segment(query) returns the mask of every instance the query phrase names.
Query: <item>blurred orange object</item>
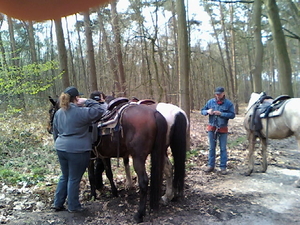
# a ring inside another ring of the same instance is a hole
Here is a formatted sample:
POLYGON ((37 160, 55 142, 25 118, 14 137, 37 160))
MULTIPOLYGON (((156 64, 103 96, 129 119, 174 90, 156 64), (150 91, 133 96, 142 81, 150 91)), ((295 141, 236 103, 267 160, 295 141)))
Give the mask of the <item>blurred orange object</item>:
POLYGON ((109 0, 0 0, 0 12, 9 16, 15 18, 22 20, 42 21, 44 20, 57 19, 80 12, 87 11, 89 8, 99 6, 109 2, 109 0))

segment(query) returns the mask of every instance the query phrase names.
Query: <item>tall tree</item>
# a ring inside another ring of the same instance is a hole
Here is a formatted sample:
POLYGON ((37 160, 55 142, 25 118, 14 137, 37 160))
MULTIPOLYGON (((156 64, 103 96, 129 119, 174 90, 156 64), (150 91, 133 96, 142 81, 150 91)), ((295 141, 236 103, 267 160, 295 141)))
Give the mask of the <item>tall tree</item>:
POLYGON ((14 67, 19 67, 20 63, 19 56, 19 50, 17 48, 16 39, 15 41, 14 24, 12 18, 8 16, 7 19, 9 31, 10 44, 11 52, 12 65, 16 66, 14 67))
MULTIPOLYGON (((81 23, 82 22, 78 21, 78 17, 76 13, 75 15, 76 19, 76 23, 75 25, 77 34, 78 42, 78 53, 77 53, 79 58, 80 64, 78 64, 78 73, 83 75, 83 79, 88 80, 88 79, 86 71, 86 65, 84 56, 83 51, 81 38, 80 31, 81 23), (80 65, 82 66, 80 67, 79 65, 80 65)), ((89 89, 88 86, 87 82, 86 84, 86 88, 89 89)))
POLYGON ((124 67, 123 62, 122 45, 121 40, 121 36, 119 22, 119 17, 117 11, 117 3, 114 1, 111 2, 112 23, 112 27, 114 35, 115 41, 114 39, 115 51, 117 55, 118 68, 119 76, 119 80, 121 85, 122 91, 122 92, 118 94, 121 96, 126 96, 126 79, 124 67))
POLYGON ((255 51, 254 68, 252 72, 253 74, 253 91, 259 93, 263 91, 262 84, 261 74, 262 74, 263 53, 263 46, 261 38, 262 38, 261 33, 261 14, 262 8, 261 10, 262 4, 262 0, 255 0, 254 3, 253 8, 254 6, 253 13, 253 18, 254 32, 253 30, 254 37, 255 51))
MULTIPOLYGON (((176 0, 176 6, 178 17, 178 42, 179 64, 179 102, 180 106, 187 114, 188 118, 190 118, 190 105, 189 84, 189 78, 190 80, 189 68, 190 56, 187 27, 186 14, 184 0, 176 0)), ((187 144, 188 144, 187 149, 189 149, 189 140, 187 144)), ((189 131, 188 134, 189 136, 189 131)))
POLYGON ((31 56, 31 61, 35 63, 37 63, 37 54, 35 44, 34 31, 33 22, 31 21, 26 22, 28 23, 24 22, 24 24, 27 30, 28 34, 29 43, 31 56))
POLYGON ((281 94, 286 94, 294 97, 291 79, 292 72, 291 69, 290 61, 288 53, 287 48, 286 40, 283 32, 281 23, 279 15, 279 11, 276 2, 276 0, 267 0, 266 2, 268 13, 268 17, 271 28, 276 51, 277 55, 278 69, 278 74, 280 85, 281 94))
POLYGON ((70 86, 69 75, 68 65, 67 54, 65 43, 64 36, 61 19, 59 19, 54 21, 55 23, 56 37, 57 41, 57 45, 59 56, 60 68, 62 75, 63 88, 70 86))
POLYGON ((67 32, 68 48, 69 52, 71 69, 72 78, 72 82, 76 88, 78 86, 76 74, 74 63, 74 59, 73 54, 71 41, 69 29, 68 23, 68 19, 66 16, 65 19, 67 32))
POLYGON ((231 78, 232 84, 232 92, 233 100, 235 107, 235 112, 238 113, 239 111, 239 105, 237 89, 238 89, 237 82, 237 66, 236 47, 236 33, 234 27, 234 9, 233 4, 230 4, 230 24, 231 42, 231 46, 232 64, 232 80, 231 78))
MULTIPOLYGON (((214 33, 215 39, 216 37, 217 44, 219 51, 221 57, 220 58, 222 62, 222 71, 224 75, 225 79, 225 86, 229 87, 229 83, 228 74, 225 64, 226 66, 225 58, 222 47, 221 43, 217 30, 216 25, 213 18, 213 12, 209 5, 206 6, 206 11, 209 15, 211 19, 211 23, 214 33)), ((213 64, 210 65, 213 66, 213 64)), ((214 86, 216 85, 214 84, 213 84, 214 86)), ((209 46, 210 48, 210 45, 209 46)))
POLYGON ((222 4, 223 3, 219 2, 220 11, 221 23, 223 35, 225 48, 225 52, 226 56, 228 69, 229 75, 229 87, 228 85, 229 93, 230 95, 234 96, 234 84, 233 77, 234 77, 233 73, 232 62, 230 52, 230 48, 229 43, 230 43, 228 39, 227 30, 225 22, 225 16, 223 10, 222 4))
POLYGON ((2 67, 4 71, 8 71, 8 65, 6 56, 6 52, 3 44, 2 35, 2 27, 4 19, 4 18, 3 14, 0 14, 0 50, 2 59, 2 63, 1 67, 2 67))
MULTIPOLYGON (((113 75, 114 79, 113 86, 115 86, 117 90, 118 93, 122 92, 122 89, 119 80, 118 73, 118 69, 116 63, 115 56, 114 58, 110 47, 110 41, 109 41, 107 33, 105 29, 103 19, 103 15, 104 15, 100 8, 99 7, 98 14, 98 18, 100 30, 102 33, 103 42, 105 46, 106 50, 106 53, 109 57, 109 61, 111 72, 113 75)), ((114 90, 114 89, 115 88, 111 89, 114 90)))
POLYGON ((89 70, 89 90, 87 91, 91 92, 98 89, 97 82, 96 69, 94 51, 93 40, 91 27, 91 23, 89 13, 89 11, 87 11, 83 13, 84 17, 84 21, 85 33, 87 49, 88 66, 89 70))

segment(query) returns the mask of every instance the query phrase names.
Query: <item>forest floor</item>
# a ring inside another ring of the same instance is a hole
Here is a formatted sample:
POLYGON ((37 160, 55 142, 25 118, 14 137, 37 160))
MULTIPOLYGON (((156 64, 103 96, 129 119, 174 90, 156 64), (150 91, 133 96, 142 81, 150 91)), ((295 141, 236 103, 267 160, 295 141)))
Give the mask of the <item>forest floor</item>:
MULTIPOLYGON (((215 172, 208 174, 203 172, 207 158, 207 142, 205 130, 206 117, 202 116, 197 112, 191 112, 191 148, 194 153, 187 162, 187 171, 185 183, 185 195, 183 200, 171 202, 166 206, 162 205, 158 213, 147 213, 142 224, 193 224, 209 225, 250 224, 278 225, 285 224, 300 224, 300 189, 295 188, 293 184, 300 176, 300 152, 293 137, 282 140, 270 140, 268 148, 268 160, 269 166, 266 173, 254 173, 250 176, 242 175, 246 170, 247 143, 245 137, 245 131, 242 125, 244 115, 238 115, 234 120, 230 120, 230 131, 228 147, 228 175, 220 175, 217 167, 215 172)), ((83 179, 82 186, 82 203, 88 209, 83 213, 53 212, 50 208, 53 197, 53 191, 29 192, 1 186, 0 203, 1 216, 0 220, 2 224, 39 224, 43 225, 50 224, 134 224, 133 216, 137 209, 138 191, 135 174, 133 175, 135 182, 135 188, 126 191, 124 187, 124 175, 115 172, 114 176, 119 190, 119 197, 110 197, 110 186, 106 180, 105 189, 99 196, 99 200, 91 201, 86 199, 89 189, 86 175, 83 179), (2 202, 8 198, 12 199, 10 206, 2 202), (36 203, 34 208, 30 207, 30 202, 36 203), (25 204, 29 205, 27 209, 21 206, 25 204)), ((256 170, 260 169, 259 161, 260 155, 256 153, 256 170)))

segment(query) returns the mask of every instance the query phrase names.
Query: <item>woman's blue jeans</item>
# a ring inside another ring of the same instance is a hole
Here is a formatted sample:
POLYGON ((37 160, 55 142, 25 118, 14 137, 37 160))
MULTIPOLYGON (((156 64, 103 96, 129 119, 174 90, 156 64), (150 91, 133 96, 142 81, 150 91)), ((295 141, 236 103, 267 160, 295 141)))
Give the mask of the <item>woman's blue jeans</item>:
POLYGON ((215 133, 214 131, 210 131, 208 132, 209 146, 209 151, 208 162, 208 166, 213 167, 215 167, 216 150, 217 142, 219 142, 220 152, 220 168, 222 169, 226 169, 227 163, 227 138, 228 134, 226 133, 215 133))
POLYGON ((57 153, 60 164, 62 174, 59 180, 56 191, 54 202, 54 207, 63 207, 63 206, 67 197, 68 199, 68 210, 76 210, 82 207, 79 201, 79 187, 81 179, 89 163, 90 159, 90 151, 82 153, 71 153, 63 151, 57 151, 57 153))

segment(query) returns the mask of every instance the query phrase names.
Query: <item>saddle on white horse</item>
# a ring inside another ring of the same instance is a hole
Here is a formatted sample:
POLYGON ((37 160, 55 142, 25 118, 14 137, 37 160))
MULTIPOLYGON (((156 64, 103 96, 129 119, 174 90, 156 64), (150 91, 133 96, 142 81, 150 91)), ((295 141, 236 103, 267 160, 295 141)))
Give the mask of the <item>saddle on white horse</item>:
POLYGON ((262 95, 259 100, 255 103, 252 118, 250 126, 252 130, 259 131, 262 129, 262 124, 261 119, 264 118, 268 118, 277 117, 281 115, 282 115, 284 108, 287 103, 291 98, 290 96, 286 95, 281 95, 274 99, 269 96, 265 95, 262 95))

